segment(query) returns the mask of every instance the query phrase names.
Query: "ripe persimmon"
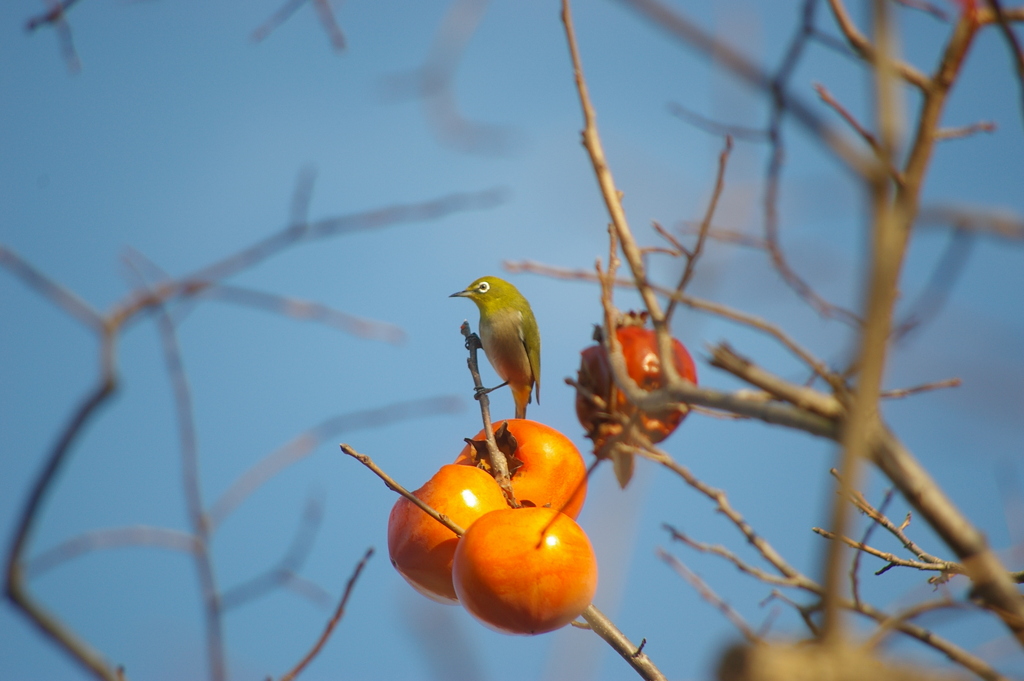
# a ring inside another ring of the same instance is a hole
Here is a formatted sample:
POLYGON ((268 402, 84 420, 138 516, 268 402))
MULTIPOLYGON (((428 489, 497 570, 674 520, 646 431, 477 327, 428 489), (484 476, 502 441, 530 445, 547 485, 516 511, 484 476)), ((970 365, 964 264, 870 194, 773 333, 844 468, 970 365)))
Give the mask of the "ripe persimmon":
MULTIPOLYGON (((493 426, 499 446, 508 459, 514 496, 522 505, 540 507, 546 506, 562 512, 574 519, 579 515, 586 497, 586 465, 578 449, 565 435, 547 425, 527 419, 509 419, 496 422, 493 426), (502 437, 501 433, 503 424, 512 436, 512 440, 502 437)), ((467 444, 455 461, 456 464, 475 465, 480 459, 474 446, 467 444)), ((482 429, 473 440, 482 441, 486 436, 482 429)))
MULTIPOLYGON (((455 603, 457 598, 452 582, 452 561, 459 538, 449 529, 404 497, 400 497, 390 513, 388 527, 388 549, 392 565, 417 591, 438 602, 455 603)), ((413 494, 422 501, 464 529, 469 528, 480 516, 497 509, 507 509, 508 505, 500 487, 489 474, 478 468, 449 464, 441 467, 437 473, 413 494)))
POLYGON ((533 635, 558 629, 578 617, 592 601, 597 585, 597 562, 587 535, 573 519, 550 508, 527 508, 493 510, 478 519, 458 542, 453 563, 454 586, 460 602, 471 614, 489 626, 505 633, 533 635))
MULTIPOLYGON (((621 433, 622 427, 619 416, 631 417, 635 416, 643 433, 651 443, 657 443, 668 437, 678 426, 689 412, 687 406, 665 413, 650 414, 637 411, 615 384, 609 359, 603 345, 599 343, 582 350, 577 384, 576 409, 578 418, 593 441, 596 454, 608 439, 621 433), (604 403, 601 407, 590 395, 598 398, 604 403)), ((649 392, 664 386, 664 380, 658 355, 656 333, 651 329, 645 327, 646 313, 627 313, 617 323, 616 336, 621 346, 628 375, 642 389, 649 392)), ((681 378, 696 384, 697 378, 695 365, 688 351, 678 340, 673 338, 672 343, 674 367, 681 378)), ((614 462, 619 483, 624 487, 631 477, 633 468, 633 456, 619 453, 614 462)))

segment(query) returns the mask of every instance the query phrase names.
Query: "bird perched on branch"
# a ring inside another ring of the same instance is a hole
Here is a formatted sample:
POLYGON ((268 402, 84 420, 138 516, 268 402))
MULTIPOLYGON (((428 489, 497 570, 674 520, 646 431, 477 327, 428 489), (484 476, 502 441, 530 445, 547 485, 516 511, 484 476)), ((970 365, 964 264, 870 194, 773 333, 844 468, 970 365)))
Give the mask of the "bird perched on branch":
POLYGON ((516 418, 525 418, 527 405, 531 399, 531 392, 536 384, 536 397, 539 404, 540 378, 540 336, 536 320, 529 303, 512 284, 494 276, 486 276, 476 280, 465 289, 449 296, 470 298, 478 306, 480 314, 479 330, 481 343, 488 359, 501 379, 510 386, 515 404, 516 418))

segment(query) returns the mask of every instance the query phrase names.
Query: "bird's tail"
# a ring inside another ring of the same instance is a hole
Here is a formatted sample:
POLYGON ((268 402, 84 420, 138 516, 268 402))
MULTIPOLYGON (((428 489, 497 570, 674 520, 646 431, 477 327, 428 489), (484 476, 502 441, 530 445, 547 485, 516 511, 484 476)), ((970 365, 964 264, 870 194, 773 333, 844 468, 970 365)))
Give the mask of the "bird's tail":
POLYGON ((525 419, 527 404, 530 403, 532 386, 528 384, 523 386, 517 386, 511 387, 515 405, 516 419, 525 419))

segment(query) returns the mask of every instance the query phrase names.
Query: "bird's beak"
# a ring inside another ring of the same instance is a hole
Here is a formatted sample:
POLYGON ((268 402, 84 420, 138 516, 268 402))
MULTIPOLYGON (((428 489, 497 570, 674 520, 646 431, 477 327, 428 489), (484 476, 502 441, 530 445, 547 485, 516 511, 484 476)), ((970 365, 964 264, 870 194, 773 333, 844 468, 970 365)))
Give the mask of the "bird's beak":
POLYGON ((468 290, 463 290, 458 292, 457 292, 450 295, 449 297, 469 297, 470 293, 468 290))

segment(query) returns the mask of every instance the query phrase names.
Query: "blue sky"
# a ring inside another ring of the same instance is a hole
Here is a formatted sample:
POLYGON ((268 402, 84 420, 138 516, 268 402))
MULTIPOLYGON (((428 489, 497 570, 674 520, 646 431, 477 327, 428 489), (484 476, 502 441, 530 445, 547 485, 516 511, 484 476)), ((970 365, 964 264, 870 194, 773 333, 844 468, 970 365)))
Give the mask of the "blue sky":
MULTIPOLYGON (((203 300, 183 319, 178 330, 195 406, 204 500, 209 504, 259 459, 332 416, 438 396, 462 406, 443 414, 338 433, 255 492, 220 527, 212 543, 217 579, 224 590, 262 573, 284 556, 309 498, 323 500, 323 519, 301 573, 336 597, 365 549, 377 547, 334 637, 302 678, 411 679, 619 679, 631 672, 591 633, 569 629, 531 639, 489 632, 459 609, 435 605, 416 595, 387 564, 384 526, 395 496, 336 446, 348 441, 411 488, 421 484, 480 428, 458 326, 477 319, 472 304, 447 296, 482 274, 502 274, 504 261, 532 260, 580 269, 606 257, 606 216, 579 138, 581 120, 556 2, 490 3, 452 81, 461 115, 496 132, 484 149, 469 153, 438 134, 422 101, 394 89, 425 61, 446 11, 446 3, 350 2, 334 6, 349 47, 335 53, 309 6, 257 45, 248 36, 279 7, 276 0, 241 3, 87 0, 68 14, 83 70, 69 75, 53 30, 23 30, 42 3, 9 1, 0 7, 0 242, 102 311, 126 297, 133 285, 120 256, 131 247, 173 276, 193 271, 287 226, 296 178, 315 168, 311 220, 498 188, 500 204, 437 219, 302 243, 232 278, 229 283, 318 303, 402 327, 405 343, 394 345, 216 300, 203 300)), ((1024 269, 1020 244, 979 237, 948 303, 929 325, 892 350, 887 388, 961 377, 964 386, 885 405, 894 429, 977 524, 1017 570, 1024 562, 1007 495, 1023 494, 1024 269)), ((764 102, 615 2, 577 5, 577 32, 604 142, 634 230, 644 244, 658 244, 650 220, 669 226, 703 215, 722 141, 671 116, 669 101, 724 121, 756 127, 765 119, 764 102)), ((740 535, 671 473, 642 465, 630 489, 619 492, 608 469, 599 470, 580 521, 594 542, 602 574, 596 603, 672 678, 703 678, 737 632, 654 554, 663 545, 689 565, 756 626, 769 619, 776 634, 803 634, 792 611, 762 602, 771 590, 714 559, 670 546, 662 522, 752 558, 740 535)), ((121 391, 84 433, 45 508, 32 543, 32 555, 85 531, 139 523, 187 530, 173 402, 155 325, 147 318, 129 328, 120 343, 121 391)), ((193 564, 183 555, 148 547, 91 553, 38 576, 31 585, 42 601, 135 679, 192 679, 206 673, 200 599, 193 564)), ((97 344, 87 330, 6 272, 0 274, 0 539, 7 546, 25 494, 58 430, 96 377, 97 344)), ((797 567, 816 576, 824 544, 809 528, 825 522, 835 450, 829 443, 772 427, 692 415, 665 448, 717 488, 797 567)), ((1024 215, 1024 139, 1018 91, 1002 40, 990 30, 976 43, 944 116, 947 126, 994 120, 996 132, 941 145, 924 191, 925 201, 992 207, 1024 215)), ((796 128, 787 128, 788 150, 781 207, 783 242, 794 266, 831 300, 858 306, 865 220, 860 190, 796 128)), ((775 321, 825 360, 839 365, 849 353, 849 329, 821 319, 786 288, 761 252, 711 242, 691 291, 775 321)), ((523 275, 507 275, 533 303, 543 337, 543 401, 529 412, 587 449, 564 377, 572 376, 601 309, 594 286, 523 275)), ((278 677, 306 653, 331 611, 280 589, 228 612, 224 622, 231 679, 278 677)), ((678 8, 771 68, 797 23, 799 2, 677 3, 678 8)), ((706 364, 706 344, 724 340, 776 373, 803 381, 799 366, 776 345, 737 325, 681 309, 674 331, 696 356, 701 383, 727 390, 739 385, 706 364)), ((11 679, 86 678, 4 602, 0 607, 0 656, 11 679)), ((848 60, 816 45, 793 77, 793 89, 832 121, 810 86, 822 82, 859 117, 869 113, 868 78, 848 60)), ((765 148, 738 141, 716 223, 758 235, 765 148)), ((1013 674, 1024 674, 1024 658, 987 617, 961 613, 925 621, 1013 674)), ((873 603, 894 607, 932 595, 921 574, 896 571, 870 576, 882 564, 866 559, 861 583, 873 603)), ((921 69, 931 69, 947 29, 929 17, 899 9, 904 51, 921 69)), ((949 237, 941 230, 920 230, 910 250, 901 303, 922 290, 949 237)), ((910 531, 932 554, 949 555, 917 520, 910 531)), ((662 282, 674 282, 678 265, 656 255, 651 269, 662 282)), ((511 397, 503 390, 492 401, 496 417, 512 415, 511 397)), ((939 662, 923 648, 896 643, 894 650, 939 662)), ((876 501, 885 485, 872 477, 865 490, 876 501)), ((967 586, 954 580, 949 593, 962 598, 967 586)), ((902 519, 907 505, 897 499, 891 515, 902 519)), ((817 24, 835 33, 823 7, 817 24)), ((623 292, 620 308, 639 304, 623 292)), ((878 532, 879 546, 899 550, 878 532)))

